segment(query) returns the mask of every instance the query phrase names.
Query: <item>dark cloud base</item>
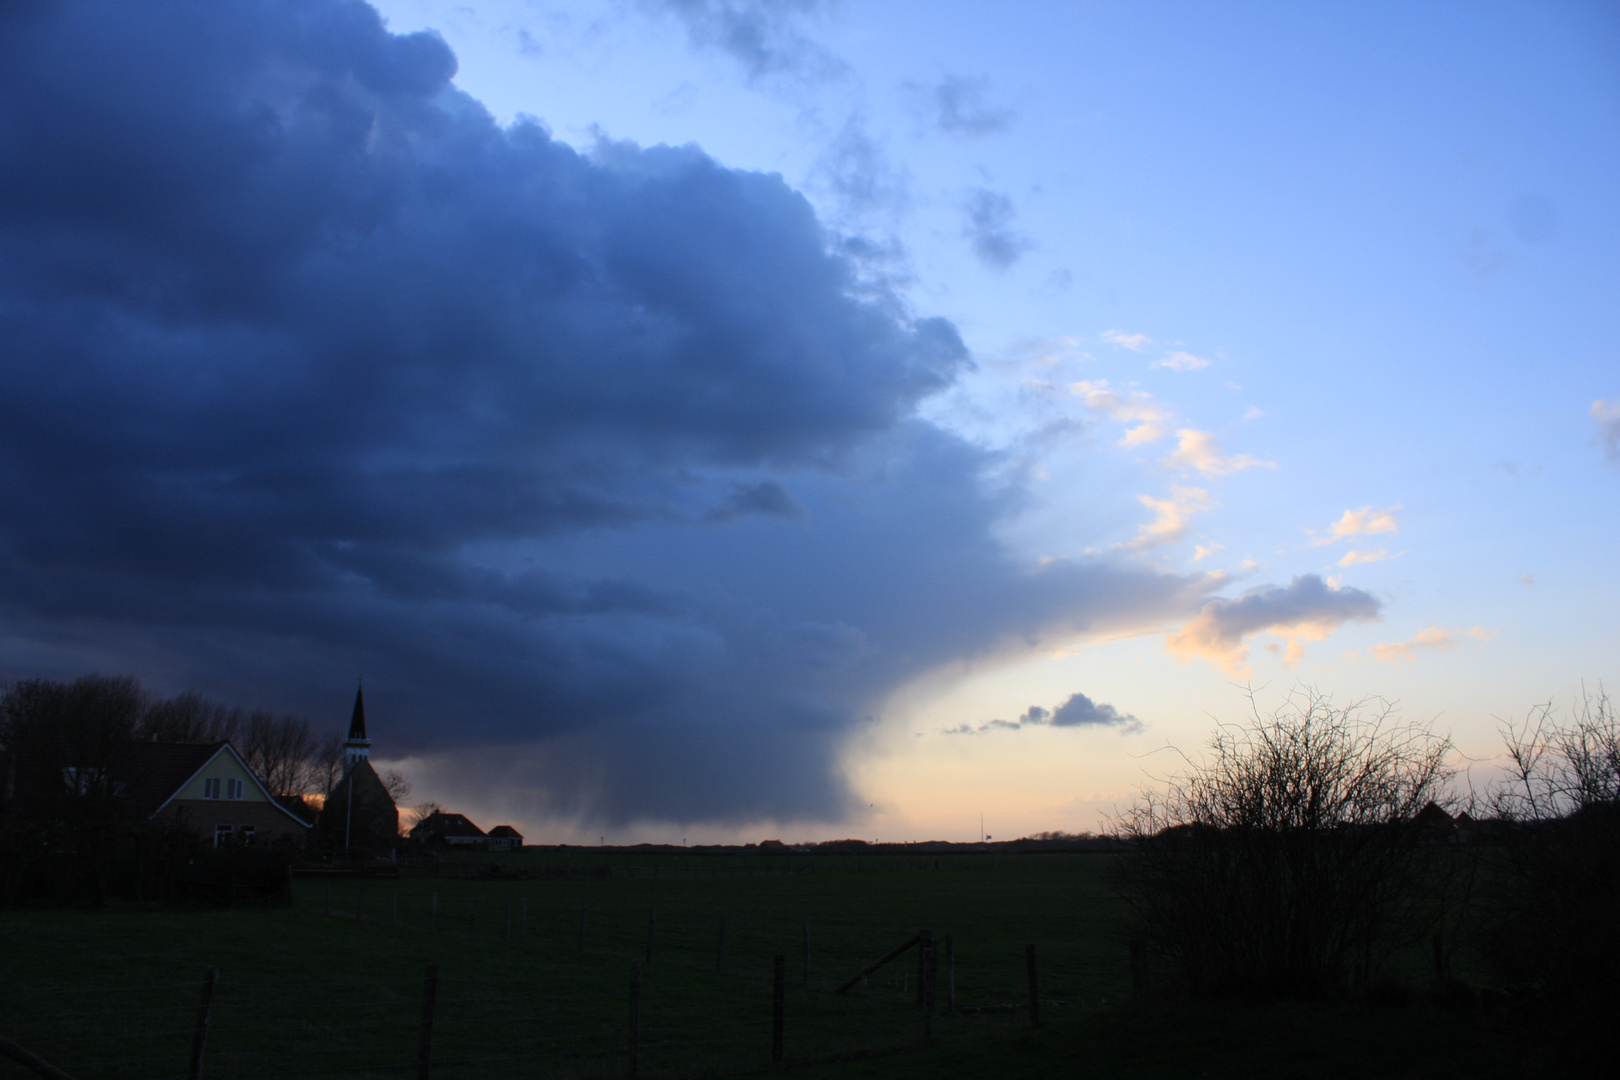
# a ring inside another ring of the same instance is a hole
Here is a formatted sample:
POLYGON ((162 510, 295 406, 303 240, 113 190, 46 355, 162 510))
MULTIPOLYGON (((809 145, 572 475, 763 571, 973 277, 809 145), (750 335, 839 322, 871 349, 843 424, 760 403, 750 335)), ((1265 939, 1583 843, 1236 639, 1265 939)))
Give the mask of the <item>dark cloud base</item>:
POLYGON ((969 360, 955 329, 858 280, 804 200, 777 177, 726 169, 696 149, 606 143, 580 154, 531 122, 503 128, 450 83, 456 59, 433 34, 388 35, 368 5, 340 0, 30 3, 0 7, 0 493, 0 632, 6 676, 132 671, 160 692, 189 687, 233 701, 339 717, 361 671, 387 751, 500 756, 540 808, 612 821, 840 817, 850 806, 837 761, 846 733, 892 688, 933 666, 1068 633, 1190 613, 1202 598, 1201 581, 1103 564, 1015 564, 991 534, 1017 495, 988 486, 988 455, 913 417, 917 401, 947 386, 969 360))

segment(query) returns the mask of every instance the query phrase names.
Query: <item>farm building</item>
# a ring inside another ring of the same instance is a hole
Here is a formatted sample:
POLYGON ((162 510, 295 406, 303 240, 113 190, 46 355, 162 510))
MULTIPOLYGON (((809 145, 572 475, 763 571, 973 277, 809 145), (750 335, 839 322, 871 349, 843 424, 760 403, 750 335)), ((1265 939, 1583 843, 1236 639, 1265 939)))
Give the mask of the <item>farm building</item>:
POLYGON ((441 811, 435 811, 411 829, 409 835, 412 840, 426 844, 454 847, 488 848, 490 837, 463 814, 441 811))
POLYGON ((522 848, 523 836, 512 826, 503 824, 493 827, 488 833, 490 851, 517 851, 522 848))

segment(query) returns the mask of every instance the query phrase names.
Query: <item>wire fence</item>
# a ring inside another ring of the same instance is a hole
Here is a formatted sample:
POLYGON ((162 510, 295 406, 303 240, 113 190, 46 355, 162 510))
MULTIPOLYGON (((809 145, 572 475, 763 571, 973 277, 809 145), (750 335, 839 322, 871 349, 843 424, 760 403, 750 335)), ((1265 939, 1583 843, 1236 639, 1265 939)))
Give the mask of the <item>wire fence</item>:
MULTIPOLYGON (((1082 950, 1051 942, 1035 950, 978 944, 943 933, 826 918, 814 925, 757 913, 601 904, 567 908, 512 891, 404 893, 371 883, 341 883, 317 893, 318 913, 364 930, 379 923, 440 942, 447 957, 467 938, 496 938, 547 970, 531 978, 447 978, 432 964, 418 978, 267 983, 232 981, 229 970, 188 982, 34 993, 16 987, 0 990, 0 1033, 79 1080, 246 1080, 257 1077, 674 1077, 740 1074, 791 1064, 895 1051, 929 1042, 970 1039, 1027 1026, 1042 1015, 1100 1005, 1120 974, 1082 950), (873 962, 908 942, 915 946, 870 971, 873 962)), ((0 1058, 0 1076, 30 1074, 0 1058)))

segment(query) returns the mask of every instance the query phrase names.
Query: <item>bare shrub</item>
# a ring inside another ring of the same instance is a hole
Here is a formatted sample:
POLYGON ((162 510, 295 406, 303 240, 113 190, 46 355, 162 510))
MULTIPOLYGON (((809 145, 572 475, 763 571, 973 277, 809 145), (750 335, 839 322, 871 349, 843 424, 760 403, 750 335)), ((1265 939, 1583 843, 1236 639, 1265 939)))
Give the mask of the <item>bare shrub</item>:
POLYGON ((1620 968, 1620 719, 1609 696, 1600 689, 1596 696, 1583 695, 1567 720, 1561 720, 1550 703, 1533 709, 1522 724, 1506 723, 1502 729, 1511 775, 1492 792, 1493 811, 1507 824, 1507 864, 1495 897, 1486 949, 1510 981, 1558 996, 1594 1000, 1615 997, 1615 971, 1620 968))
POLYGON ((1335 993, 1374 975, 1390 948, 1424 930, 1417 926, 1420 869, 1411 820, 1424 805, 1443 796, 1449 740, 1420 725, 1397 721, 1391 703, 1372 697, 1341 706, 1317 691, 1300 688, 1276 711, 1263 715, 1251 695, 1251 716, 1241 725, 1220 725, 1206 754, 1115 821, 1117 831, 1137 849, 1120 861, 1120 885, 1146 942, 1178 971, 1193 992, 1311 997, 1335 993))

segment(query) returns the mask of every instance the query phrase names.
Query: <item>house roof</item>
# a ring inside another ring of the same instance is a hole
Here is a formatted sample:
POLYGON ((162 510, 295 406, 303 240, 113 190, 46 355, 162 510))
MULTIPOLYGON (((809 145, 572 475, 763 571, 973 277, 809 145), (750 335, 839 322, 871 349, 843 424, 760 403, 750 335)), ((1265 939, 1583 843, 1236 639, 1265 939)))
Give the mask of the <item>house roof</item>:
POLYGON ((125 768, 126 794, 141 811, 149 815, 161 809, 187 781, 211 761, 227 743, 192 744, 151 742, 129 744, 125 768))
POLYGON ((300 825, 308 828, 310 824, 275 797, 229 741, 207 745, 168 743, 134 743, 129 746, 128 775, 126 793, 147 816, 154 816, 168 806, 188 782, 223 753, 234 758, 270 803, 300 825))
POLYGON ((490 829, 487 835, 491 837, 522 839, 522 835, 513 827, 509 825, 501 824, 490 829))
POLYGON ((412 829, 413 834, 419 830, 446 836, 469 836, 482 837, 486 835, 483 831, 462 814, 438 811, 423 820, 412 829))

